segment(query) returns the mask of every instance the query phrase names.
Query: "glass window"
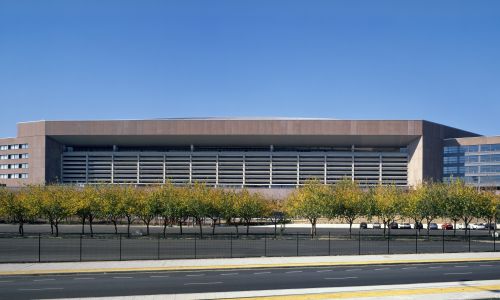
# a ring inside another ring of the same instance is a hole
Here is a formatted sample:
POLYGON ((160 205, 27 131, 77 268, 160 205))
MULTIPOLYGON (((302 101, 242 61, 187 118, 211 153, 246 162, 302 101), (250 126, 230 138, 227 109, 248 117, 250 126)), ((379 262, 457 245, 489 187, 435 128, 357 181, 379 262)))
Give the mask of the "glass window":
POLYGON ((479 167, 477 166, 468 166, 466 167, 465 168, 465 173, 477 174, 479 171, 479 167))
POLYGON ((0 169, 8 169, 9 165, 7 164, 1 164, 0 167, 0 169))
POLYGON ((457 167, 453 167, 445 166, 443 169, 443 173, 446 174, 454 174, 458 172, 458 168, 457 167))
POLYGON ((21 173, 23 174, 19 174, 19 178, 26 179, 28 178, 28 174, 26 173, 21 173))
POLYGON ((479 181, 479 177, 477 176, 466 176, 465 178, 465 182, 469 184, 477 184, 479 181))
POLYGON ((456 156, 446 156, 442 159, 444 160, 444 164, 453 164, 458 162, 458 157, 456 156))
POLYGON ((475 145, 471 145, 467 146, 461 146, 460 148, 460 152, 478 152, 479 150, 479 146, 475 145))
POLYGON ((0 174, 0 179, 8 179, 8 174, 0 174))
POLYGON ((8 145, 0 145, 0 150, 8 150, 8 145))
POLYGON ((22 154, 21 153, 20 158, 26 159, 27 158, 29 158, 29 154, 25 153, 26 154, 22 154))
POLYGON ((458 153, 459 147, 455 146, 451 146, 447 147, 444 147, 444 153, 447 154, 454 153, 458 153))
POLYGON ((0 160, 5 160, 9 159, 9 156, 7 155, 0 155, 0 160))
POLYGON ((481 173, 500 173, 500 165, 484 165, 480 167, 481 173))
POLYGON ((475 163, 479 162, 479 156, 475 155, 467 155, 469 156, 465 156, 465 163, 475 163))
POLYGON ((28 144, 20 144, 20 148, 23 149, 28 149, 28 144))

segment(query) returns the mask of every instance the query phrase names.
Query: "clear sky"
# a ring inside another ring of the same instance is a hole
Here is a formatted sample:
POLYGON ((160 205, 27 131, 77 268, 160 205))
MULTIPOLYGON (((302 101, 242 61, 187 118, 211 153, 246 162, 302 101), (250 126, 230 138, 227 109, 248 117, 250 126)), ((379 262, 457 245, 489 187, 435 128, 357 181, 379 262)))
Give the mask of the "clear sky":
POLYGON ((500 135, 500 1, 445 1, 355 1, 290 1, 255 0, 249 1, 227 1, 79 0, 41 1, 0 0, 0 137, 15 136, 17 122, 34 120, 89 119, 136 119, 175 117, 242 116, 325 117, 344 119, 425 119, 488 135, 500 135))

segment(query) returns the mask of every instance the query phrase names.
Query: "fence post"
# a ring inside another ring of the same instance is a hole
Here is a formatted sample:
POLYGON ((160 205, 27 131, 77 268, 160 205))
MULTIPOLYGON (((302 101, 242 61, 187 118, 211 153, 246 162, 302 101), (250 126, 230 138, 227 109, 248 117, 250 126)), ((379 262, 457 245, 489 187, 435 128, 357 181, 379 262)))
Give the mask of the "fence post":
POLYGON ((415 253, 418 254, 418 229, 416 229, 415 232, 415 253))
POLYGON ((194 257, 196 260, 197 256, 197 233, 195 233, 194 240, 194 257))
POLYGON ((267 234, 268 233, 264 232, 264 257, 268 256, 267 255, 267 234))
POLYGON ((230 236, 230 258, 233 258, 233 235, 231 231, 230 236))
POLYGON ((119 259, 121 262, 122 258, 122 235, 120 232, 119 237, 119 259))
POLYGON ((361 230, 359 230, 358 233, 358 255, 361 255, 361 230))
POLYGON ((160 260, 160 242, 161 238, 160 233, 158 233, 157 246, 157 260, 160 260))
POLYGON ((81 234, 80 233, 79 242, 79 261, 82 262, 82 242, 83 238, 81 234))
POLYGON ((471 232, 469 229, 468 236, 468 250, 470 254, 471 251, 471 232))
POLYGON ((445 232, 446 231, 442 230, 442 252, 445 253, 445 232))
POLYGON ((38 233, 38 262, 41 262, 41 233, 38 233))
POLYGON ((299 256, 299 234, 297 231, 296 236, 296 255, 299 256))
POLYGON ((330 257, 331 253, 331 234, 332 233, 328 232, 328 254, 330 257))
POLYGON ((390 254, 390 227, 388 231, 387 247, 387 254, 390 254))

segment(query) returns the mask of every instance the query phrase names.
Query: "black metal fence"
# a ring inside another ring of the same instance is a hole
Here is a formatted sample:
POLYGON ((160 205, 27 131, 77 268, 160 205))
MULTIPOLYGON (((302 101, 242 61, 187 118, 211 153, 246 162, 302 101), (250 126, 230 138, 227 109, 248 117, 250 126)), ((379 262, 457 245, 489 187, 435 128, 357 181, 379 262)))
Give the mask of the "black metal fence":
POLYGON ((381 254, 442 253, 497 251, 497 238, 494 233, 468 234, 462 231, 455 234, 451 231, 438 231, 429 236, 422 232, 416 231, 408 234, 386 235, 374 234, 367 231, 356 231, 352 236, 325 234, 314 237, 303 234, 285 234, 276 236, 272 234, 258 234, 248 235, 222 234, 200 236, 196 234, 172 235, 164 236, 160 234, 145 236, 129 236, 122 234, 96 234, 92 237, 88 235, 66 234, 56 237, 49 235, 30 235, 22 237, 10 234, 0 234, 0 262, 52 262, 75 261, 134 260, 219 258, 290 256, 356 255, 381 254))

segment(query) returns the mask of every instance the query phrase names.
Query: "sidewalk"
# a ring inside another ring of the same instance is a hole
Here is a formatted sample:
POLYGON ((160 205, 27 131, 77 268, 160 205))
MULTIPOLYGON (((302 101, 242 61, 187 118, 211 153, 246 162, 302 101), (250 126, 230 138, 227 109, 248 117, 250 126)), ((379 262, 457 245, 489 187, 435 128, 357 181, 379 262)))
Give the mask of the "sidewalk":
POLYGON ((121 261, 79 262, 53 263, 32 263, 0 264, 0 275, 25 275, 48 274, 86 273, 107 272, 154 271, 178 271, 185 270, 262 268, 281 267, 333 266, 350 265, 388 264, 409 263, 428 263, 500 260, 500 252, 477 252, 475 253, 416 254, 382 255, 342 256, 318 256, 296 257, 269 257, 247 258, 214 259, 167 260, 121 261))

